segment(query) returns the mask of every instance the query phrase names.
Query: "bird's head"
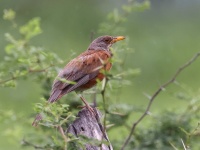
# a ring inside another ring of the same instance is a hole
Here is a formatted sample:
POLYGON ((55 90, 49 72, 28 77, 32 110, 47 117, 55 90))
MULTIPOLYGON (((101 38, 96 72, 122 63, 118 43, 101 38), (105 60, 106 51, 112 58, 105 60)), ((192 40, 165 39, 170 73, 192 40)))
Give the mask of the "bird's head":
POLYGON ((108 50, 109 52, 109 49, 112 45, 114 43, 121 40, 124 40, 125 38, 124 36, 120 36, 114 37, 106 35, 107 36, 101 36, 97 38, 89 45, 88 50, 108 50))

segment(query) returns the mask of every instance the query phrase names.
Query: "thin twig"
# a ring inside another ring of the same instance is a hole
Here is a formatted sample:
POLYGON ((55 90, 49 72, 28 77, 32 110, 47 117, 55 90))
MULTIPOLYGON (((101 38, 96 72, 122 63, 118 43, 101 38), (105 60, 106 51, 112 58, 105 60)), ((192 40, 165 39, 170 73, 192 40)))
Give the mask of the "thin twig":
POLYGON ((38 72, 45 72, 50 68, 54 66, 55 65, 51 64, 50 65, 43 69, 34 70, 30 68, 28 70, 29 73, 38 72))
POLYGON ((29 142, 24 139, 22 140, 22 144, 31 146, 35 148, 36 149, 44 149, 44 147, 35 145, 29 142))
POLYGON ((145 118, 148 113, 153 102, 160 92, 169 85, 174 82, 179 74, 186 68, 190 65, 200 56, 200 52, 197 53, 193 56, 191 60, 190 60, 178 69, 174 75, 173 75, 171 79, 159 87, 154 93, 150 99, 150 100, 147 106, 145 111, 137 121, 133 123, 132 127, 130 132, 121 149, 122 150, 124 150, 127 145, 129 142, 131 138, 131 137, 133 134, 137 125, 145 118))
MULTIPOLYGON (((106 122, 107 116, 106 112, 107 114, 106 102, 105 95, 106 87, 108 82, 108 78, 106 76, 103 81, 101 93, 103 101, 104 112, 103 125, 103 131, 102 131, 104 136, 105 134, 106 136, 105 132, 106 134, 106 122)), ((103 135, 102 137, 102 143, 100 144, 103 144, 103 135)), ((102 150, 102 145, 101 148, 100 150, 102 150)))
MULTIPOLYGON (((54 66, 52 63, 51 65, 50 65, 47 67, 43 69, 38 70, 40 69, 37 70, 29 69, 27 69, 28 74, 29 73, 36 73, 47 72, 48 69, 54 66)), ((0 85, 1 84, 14 80, 18 79, 19 77, 23 77, 21 76, 14 76, 7 79, 3 80, 0 81, 0 85)))
POLYGON ((61 126, 60 124, 58 127, 58 128, 61 134, 63 139, 64 139, 64 144, 65 142, 64 147, 64 149, 67 150, 67 145, 68 141, 67 137, 66 137, 62 127, 61 126))
POLYGON ((101 93, 103 101, 104 113, 104 120, 103 121, 104 131, 105 133, 106 127, 106 118, 107 120, 106 116, 107 110, 105 96, 106 87, 108 82, 108 78, 106 76, 105 78, 105 82, 104 80, 103 87, 101 93))
POLYGON ((0 83, 1 84, 8 82, 12 80, 15 80, 16 78, 17 77, 12 77, 10 78, 5 80, 1 80, 0 83))
POLYGON ((66 144, 68 140, 67 137, 66 137, 62 127, 59 125, 58 128, 65 142, 66 144))

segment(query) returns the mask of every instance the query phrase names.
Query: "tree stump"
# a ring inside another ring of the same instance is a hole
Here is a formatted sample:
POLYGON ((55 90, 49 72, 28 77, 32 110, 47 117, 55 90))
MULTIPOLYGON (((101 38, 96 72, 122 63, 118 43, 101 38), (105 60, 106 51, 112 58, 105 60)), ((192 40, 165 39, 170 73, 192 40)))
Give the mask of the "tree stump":
MULTIPOLYGON (((77 119, 70 125, 69 126, 67 130, 67 134, 69 134, 69 133, 78 138, 82 136, 87 137, 87 141, 89 141, 84 144, 84 149, 89 150, 113 150, 112 146, 108 138, 107 134, 102 125, 100 122, 102 115, 100 111, 95 108, 94 109, 97 115, 96 116, 89 111, 89 110, 85 108, 80 111, 79 111, 77 119), (93 141, 99 141, 97 142, 101 144, 96 145, 98 143, 93 141), (105 143, 106 140, 106 145, 105 143), (102 142, 103 141, 105 142, 102 142)), ((79 150, 83 149, 80 147, 78 147, 79 150)))

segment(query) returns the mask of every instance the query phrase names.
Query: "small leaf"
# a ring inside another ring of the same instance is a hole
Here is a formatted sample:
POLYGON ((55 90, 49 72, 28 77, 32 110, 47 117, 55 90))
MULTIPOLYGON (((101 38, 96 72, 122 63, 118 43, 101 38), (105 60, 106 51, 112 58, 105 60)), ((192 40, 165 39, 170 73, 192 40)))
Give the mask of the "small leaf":
POLYGON ((16 47, 12 44, 8 44, 5 48, 5 52, 8 54, 10 54, 14 51, 12 50, 16 47))
POLYGON ((14 19, 16 14, 15 11, 14 11, 11 9, 5 9, 4 12, 3 19, 8 20, 10 21, 14 19))
POLYGON ((25 39, 29 40, 31 38, 41 33, 42 33, 42 31, 40 27, 40 18, 36 17, 37 18, 34 18, 31 20, 26 24, 20 28, 20 33, 25 36, 25 39))
POLYGON ((2 85, 5 87, 16 87, 16 81, 15 80, 12 80, 5 82, 6 83, 2 85))

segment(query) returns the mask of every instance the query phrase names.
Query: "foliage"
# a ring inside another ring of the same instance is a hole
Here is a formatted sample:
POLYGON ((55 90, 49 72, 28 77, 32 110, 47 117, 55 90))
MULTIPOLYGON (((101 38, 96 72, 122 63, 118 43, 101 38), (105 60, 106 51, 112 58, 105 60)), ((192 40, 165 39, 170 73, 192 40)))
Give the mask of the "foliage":
MULTIPOLYGON (((15 87, 18 80, 19 79, 33 78, 36 80, 40 81, 55 76, 55 75, 57 67, 57 64, 64 62, 54 53, 45 51, 42 47, 38 47, 31 45, 30 44, 30 40, 41 33, 42 31, 40 27, 40 18, 37 17, 32 19, 29 22, 24 25, 20 27, 18 27, 14 28, 20 33, 18 33, 21 38, 17 38, 15 37, 10 33, 5 33, 5 37, 8 42, 8 43, 5 48, 6 57, 5 55, 4 60, 0 65, 0 85, 3 86, 11 87, 15 87)), ((4 19, 7 20, 14 22, 15 16, 15 14, 13 10, 5 10, 4 13, 4 19)))
MULTIPOLYGON (((189 131, 192 129, 191 123, 192 119, 190 115, 186 116, 185 116, 181 120, 182 114, 182 112, 180 113, 169 111, 164 111, 156 117, 156 121, 152 123, 148 129, 144 130, 140 128, 137 133, 135 137, 134 141, 132 141, 130 145, 131 145, 137 149, 146 149, 150 150, 157 149, 172 149, 171 143, 172 144, 178 149, 182 149, 183 147, 182 142, 181 144, 181 139, 186 142, 187 135, 181 130, 183 129, 189 131), (149 136, 144 136, 147 135, 149 136)), ((195 143, 200 139, 196 138, 193 138, 193 143, 195 140, 195 143)), ((189 149, 189 144, 188 147, 189 149)))
MULTIPOLYGON (((4 20, 10 21, 13 29, 17 31, 17 35, 9 33, 5 33, 5 37, 8 42, 5 48, 5 55, 4 59, 0 64, 0 86, 5 87, 16 87, 19 80, 33 79, 35 81, 39 82, 44 90, 42 103, 37 103, 34 108, 36 112, 40 113, 44 116, 44 120, 40 123, 38 128, 30 128, 32 119, 27 120, 23 114, 17 114, 10 110, 0 110, 0 123, 4 126, 11 124, 16 125, 3 131, 3 134, 10 139, 21 139, 23 147, 33 147, 36 149, 53 149, 57 150, 64 149, 74 149, 74 143, 81 147, 87 142, 99 144, 98 141, 92 141, 84 137, 78 139, 73 137, 60 134, 61 131, 65 131, 68 125, 74 120, 77 113, 77 106, 80 105, 80 100, 72 94, 67 98, 69 106, 61 103, 49 104, 45 103, 48 97, 52 82, 56 75, 59 69, 59 64, 63 64, 63 60, 54 53, 48 51, 41 47, 35 46, 31 43, 33 38, 38 38, 36 37, 43 32, 40 26, 41 19, 38 17, 32 19, 24 25, 18 25, 15 21, 16 14, 12 9, 4 10, 4 20)), ((182 139, 187 147, 195 148, 199 146, 198 142, 199 138, 199 124, 197 125, 199 117, 198 113, 200 107, 199 102, 200 93, 195 94, 191 92, 187 97, 185 92, 179 93, 178 98, 188 98, 191 102, 186 109, 164 111, 155 116, 152 122, 145 129, 142 125, 133 137, 127 149, 173 149, 184 149, 180 139, 182 139)), ((116 47, 112 49, 114 56, 111 61, 115 64, 110 74, 106 74, 107 76, 106 80, 95 89, 90 90, 87 94, 95 93, 98 97, 102 96, 98 102, 98 107, 104 110, 104 126, 108 127, 108 133, 112 130, 116 130, 120 127, 128 131, 130 130, 130 119, 132 114, 143 111, 143 109, 130 106, 127 104, 116 104, 114 100, 115 98, 114 93, 118 95, 122 87, 128 86, 132 83, 126 78, 130 77, 132 78, 140 73, 140 69, 135 69, 129 68, 125 70, 126 58, 128 55, 133 54, 133 50, 128 45, 129 39, 126 35, 126 42, 123 42, 116 47)), ((120 8, 114 10, 108 14, 106 20, 99 25, 98 34, 124 35, 125 29, 122 24, 128 21, 128 17, 131 13, 144 11, 150 7, 150 2, 146 0, 142 2, 138 2, 134 0, 130 0, 120 8)), ((119 149, 124 141, 121 137, 118 141, 112 140, 113 149, 119 149)))

